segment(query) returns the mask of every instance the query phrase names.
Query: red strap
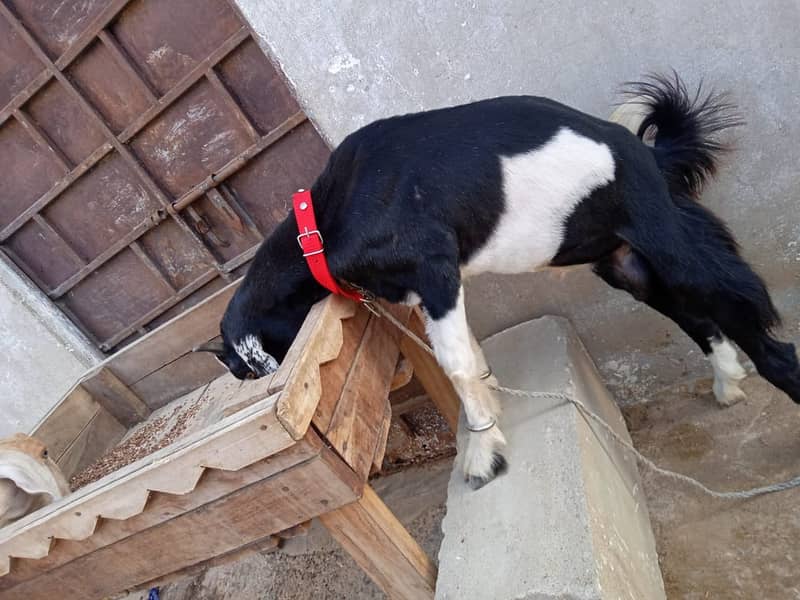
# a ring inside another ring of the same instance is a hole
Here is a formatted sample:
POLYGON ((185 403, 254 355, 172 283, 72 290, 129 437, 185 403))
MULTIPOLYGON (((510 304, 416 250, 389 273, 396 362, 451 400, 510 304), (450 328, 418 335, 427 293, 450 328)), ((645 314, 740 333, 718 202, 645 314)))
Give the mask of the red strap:
POLYGON ((330 272, 324 252, 324 244, 322 236, 317 228, 310 190, 298 190, 293 196, 293 209, 299 233, 297 239, 312 274, 318 283, 333 293, 338 294, 362 303, 365 299, 358 292, 346 290, 340 287, 330 272))

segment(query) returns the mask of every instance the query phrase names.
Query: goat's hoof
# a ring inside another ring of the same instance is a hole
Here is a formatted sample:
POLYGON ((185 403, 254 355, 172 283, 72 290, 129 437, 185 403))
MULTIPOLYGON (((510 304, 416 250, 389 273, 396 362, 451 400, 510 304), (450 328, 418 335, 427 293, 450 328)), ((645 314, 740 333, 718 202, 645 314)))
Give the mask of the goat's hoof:
POLYGON ((736 384, 719 385, 715 383, 713 391, 718 404, 723 407, 730 407, 747 399, 746 393, 736 384))
POLYGON ((467 474, 465 479, 473 490, 477 490, 483 487, 497 477, 507 472, 508 468, 508 463, 504 456, 498 452, 494 452, 492 456, 491 464, 489 472, 483 475, 475 475, 467 474))
POLYGON ((465 479, 474 489, 478 489, 493 479, 499 474, 505 470, 506 462, 502 452, 507 442, 498 425, 487 430, 480 432, 470 432, 464 450, 464 457, 463 468, 465 479))

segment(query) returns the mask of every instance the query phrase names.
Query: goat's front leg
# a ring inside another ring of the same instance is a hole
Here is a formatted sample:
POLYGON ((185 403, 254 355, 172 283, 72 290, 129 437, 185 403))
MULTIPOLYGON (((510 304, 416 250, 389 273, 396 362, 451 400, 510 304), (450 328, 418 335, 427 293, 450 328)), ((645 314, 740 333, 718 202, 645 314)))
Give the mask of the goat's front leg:
POLYGON ((465 313, 463 288, 460 288, 455 306, 438 318, 427 317, 428 334, 437 360, 451 381, 463 404, 469 431, 464 460, 465 478, 474 489, 480 488, 505 470, 506 462, 502 451, 505 445, 505 439, 496 422, 497 415, 496 403, 481 377, 485 375, 487 365, 482 353, 468 326, 465 313))
MULTIPOLYGON (((479 378, 483 383, 485 388, 488 385, 497 385, 497 380, 493 373, 491 367, 486 360, 479 343, 475 337, 471 329, 469 329, 471 346, 475 355, 479 374, 479 378)), ((501 405, 495 392, 487 388, 485 398, 488 408, 495 416, 499 416, 501 412, 501 405)))

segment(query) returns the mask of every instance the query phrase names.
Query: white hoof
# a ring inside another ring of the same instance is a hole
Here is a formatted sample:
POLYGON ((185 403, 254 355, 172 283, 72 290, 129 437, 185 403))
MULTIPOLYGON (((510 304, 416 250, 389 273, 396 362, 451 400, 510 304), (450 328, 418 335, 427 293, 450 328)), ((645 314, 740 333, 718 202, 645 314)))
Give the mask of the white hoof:
POLYGON ((719 405, 727 407, 732 406, 742 401, 746 400, 746 394, 738 385, 735 381, 722 382, 715 379, 713 386, 713 392, 719 405))
POLYGON ((709 358, 714 371, 714 378, 713 391, 719 404, 723 406, 730 406, 746 399, 746 395, 739 386, 739 382, 746 377, 746 372, 738 361, 736 350, 728 340, 724 338, 720 340, 710 339, 712 351, 709 358))
POLYGON ((465 479, 473 489, 479 489, 507 470, 507 463, 503 453, 506 441, 499 427, 496 425, 490 429, 482 432, 470 432, 468 439, 464 463, 464 469, 465 479))

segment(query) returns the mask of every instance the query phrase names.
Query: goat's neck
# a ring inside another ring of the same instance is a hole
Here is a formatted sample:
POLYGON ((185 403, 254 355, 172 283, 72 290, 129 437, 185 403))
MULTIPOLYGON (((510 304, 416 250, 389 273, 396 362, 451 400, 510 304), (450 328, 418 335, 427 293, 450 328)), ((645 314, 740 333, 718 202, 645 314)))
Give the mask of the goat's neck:
POLYGON ((311 274, 296 240, 297 231, 294 217, 290 216, 282 222, 262 245, 258 251, 242 284, 241 294, 252 316, 256 317, 255 313, 266 310, 277 315, 285 315, 289 322, 297 323, 297 330, 313 304, 325 297, 329 293, 318 284, 311 274))

